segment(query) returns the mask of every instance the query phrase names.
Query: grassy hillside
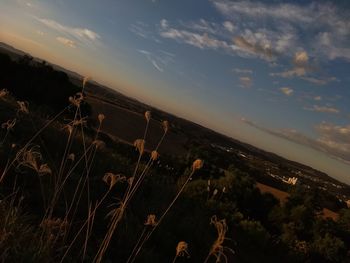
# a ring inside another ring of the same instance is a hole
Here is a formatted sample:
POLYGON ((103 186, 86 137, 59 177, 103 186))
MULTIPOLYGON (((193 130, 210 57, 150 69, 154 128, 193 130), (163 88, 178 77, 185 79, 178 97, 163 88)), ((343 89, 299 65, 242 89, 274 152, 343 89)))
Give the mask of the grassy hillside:
MULTIPOLYGON (((318 216, 326 197, 319 189, 300 186, 289 188, 285 202, 281 203, 270 193, 261 193, 252 174, 240 163, 240 159, 225 159, 221 152, 203 145, 189 144, 186 154, 171 155, 167 141, 180 136, 172 132, 172 124, 163 119, 155 118, 148 111, 138 116, 133 126, 135 132, 127 135, 134 143, 130 144, 113 138, 109 134, 118 133, 118 125, 108 126, 108 133, 103 132, 106 122, 128 122, 128 115, 94 114, 94 103, 87 104, 85 94, 86 78, 79 88, 71 83, 61 88, 44 85, 40 86, 41 79, 35 72, 40 71, 46 81, 56 81, 52 76, 60 73, 37 69, 38 65, 28 61, 23 70, 30 69, 27 81, 31 80, 31 84, 11 81, 10 75, 0 79, 3 88, 0 92, 0 119, 2 129, 0 135, 0 257, 3 262, 237 262, 348 262, 350 249, 350 210, 338 209, 339 217, 336 221, 318 216), (42 100, 44 95, 61 97, 60 104, 52 104, 50 100, 42 100), (31 93, 33 86, 38 88, 31 93)), ((22 62, 18 60, 10 71, 22 74, 22 62)))

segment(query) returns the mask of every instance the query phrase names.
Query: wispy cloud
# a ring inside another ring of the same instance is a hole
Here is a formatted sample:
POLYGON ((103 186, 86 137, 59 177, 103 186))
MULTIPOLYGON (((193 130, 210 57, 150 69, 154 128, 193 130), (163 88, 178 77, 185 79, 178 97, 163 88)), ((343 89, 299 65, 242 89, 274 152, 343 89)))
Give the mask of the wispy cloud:
POLYGON ((233 67, 232 72, 239 74, 252 74, 253 72, 253 70, 251 69, 238 68, 234 68, 233 67))
POLYGON ((197 22, 181 23, 174 27, 170 25, 169 21, 162 19, 160 22, 160 29, 159 33, 161 37, 168 39, 172 39, 180 43, 184 43, 202 49, 209 49, 224 52, 230 55, 237 55, 243 57, 259 57, 267 60, 271 60, 275 53, 266 41, 266 39, 263 34, 253 34, 247 31, 242 35, 232 37, 231 33, 234 31, 233 24, 226 21, 222 24, 212 23, 202 19, 197 22))
POLYGON ((305 146, 308 146, 316 150, 323 152, 327 154, 331 157, 342 161, 346 163, 350 163, 350 125, 346 125, 342 126, 324 122, 315 126, 314 128, 317 134, 317 138, 315 139, 305 135, 301 133, 294 129, 274 130, 264 127, 256 123, 246 119, 242 118, 241 120, 246 124, 270 134, 305 146))
POLYGON ((163 68, 158 65, 156 61, 153 57, 151 53, 151 52, 144 50, 136 50, 140 53, 144 55, 158 71, 163 72, 164 70, 163 68))
POLYGON ((239 31, 251 30, 256 32, 261 31, 261 25, 269 24, 269 39, 274 41, 277 47, 277 39, 280 46, 284 46, 285 53, 293 52, 299 47, 303 46, 315 56, 325 59, 333 59, 340 58, 350 60, 350 49, 348 43, 350 32, 350 22, 348 18, 349 14, 331 3, 322 2, 298 3, 276 3, 261 1, 240 1, 218 0, 212 0, 213 5, 224 17, 230 21, 237 27, 246 27, 239 31), (285 35, 284 39, 275 37, 279 35, 285 35), (307 34, 307 38, 299 37, 307 34))
POLYGON ((244 76, 239 78, 240 82, 240 86, 244 88, 250 88, 252 85, 252 78, 247 76, 244 76))
POLYGON ((76 48, 76 45, 74 41, 66 38, 64 37, 56 37, 56 40, 66 46, 72 48, 76 48))
POLYGON ((292 89, 288 87, 283 87, 279 89, 282 91, 281 92, 288 96, 291 96, 293 93, 294 92, 293 89, 292 89))
POLYGON ((275 56, 275 52, 268 43, 264 45, 255 41, 253 42, 250 41, 242 36, 238 36, 233 39, 234 44, 242 50, 242 51, 270 60, 275 56))
POLYGON ((270 73, 270 76, 275 77, 291 78, 292 77, 300 77, 305 76, 310 69, 309 62, 309 57, 306 51, 299 51, 294 54, 294 55, 292 62, 294 66, 293 68, 282 72, 272 73, 270 73))
POLYGON ((62 34, 64 34, 66 39, 73 38, 75 43, 78 42, 82 45, 90 45, 98 43, 101 38, 99 34, 91 30, 86 28, 76 27, 67 26, 60 23, 56 21, 50 19, 40 18, 36 18, 39 22, 52 29, 62 34))
POLYGON ((43 36, 44 34, 45 33, 39 30, 36 31, 36 32, 39 36, 43 36))
POLYGON ((331 82, 336 81, 340 81, 335 77, 320 78, 310 77, 302 77, 302 79, 311 83, 318 85, 325 85, 331 82))
POLYGON ((338 113, 340 112, 337 108, 324 106, 314 105, 311 107, 304 107, 305 110, 313 111, 315 112, 332 113, 338 113))
POLYGON ((160 34, 163 38, 172 39, 177 41, 181 43, 185 43, 196 47, 202 49, 206 49, 221 50, 226 51, 230 53, 238 49, 236 46, 232 45, 225 41, 216 39, 216 38, 210 36, 206 33, 200 34, 202 33, 196 33, 186 30, 179 30, 174 28, 166 27, 161 30, 160 34))
POLYGON ((229 32, 233 33, 235 31, 235 27, 233 23, 229 21, 227 21, 223 22, 223 24, 224 28, 228 30, 229 32))
POLYGON ((141 50, 141 49, 136 51, 144 55, 147 59, 154 67, 156 69, 160 72, 163 72, 165 67, 169 65, 170 63, 174 62, 175 54, 162 50, 160 50, 156 52, 152 52, 145 50, 141 50))
MULTIPOLYGON (((133 33, 139 37, 152 40, 158 43, 160 43, 161 42, 154 32, 153 31, 153 30, 148 24, 141 21, 137 21, 134 23, 130 24, 129 29, 129 31, 133 33)), ((162 21, 164 22, 161 21, 161 23, 166 23, 166 20, 162 21)), ((165 24, 164 25, 165 27, 165 24)))

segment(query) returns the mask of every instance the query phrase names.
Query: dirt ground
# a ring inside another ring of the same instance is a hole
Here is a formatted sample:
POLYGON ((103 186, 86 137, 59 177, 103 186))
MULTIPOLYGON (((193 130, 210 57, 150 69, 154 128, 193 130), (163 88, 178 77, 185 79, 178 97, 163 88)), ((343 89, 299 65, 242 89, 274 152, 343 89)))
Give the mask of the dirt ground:
MULTIPOLYGON (((103 123, 102 130, 104 132, 112 137, 131 144, 137 139, 142 138, 146 127, 146 121, 144 115, 129 110, 110 103, 98 100, 94 98, 88 97, 87 102, 92 105, 93 111, 92 118, 97 118, 97 115, 101 113, 106 117, 103 123)), ((185 136, 173 133, 170 128, 170 132, 166 136, 159 150, 160 154, 164 153, 175 154, 175 155, 186 154, 187 151, 185 147, 187 139, 185 136)), ((155 148, 163 134, 162 126, 160 122, 151 119, 149 126, 148 133, 146 139, 146 148, 151 151, 155 148)))

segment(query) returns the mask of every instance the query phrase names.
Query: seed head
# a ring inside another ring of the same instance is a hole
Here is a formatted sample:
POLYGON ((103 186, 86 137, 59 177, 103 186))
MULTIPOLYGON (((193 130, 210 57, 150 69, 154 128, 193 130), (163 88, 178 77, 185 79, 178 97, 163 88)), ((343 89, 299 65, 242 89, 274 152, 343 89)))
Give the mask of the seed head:
POLYGON ((73 105, 77 107, 79 107, 84 98, 84 96, 82 92, 80 92, 76 93, 73 97, 71 95, 69 98, 69 102, 73 105))
POLYGON ((201 159, 197 159, 193 162, 192 169, 194 171, 201 169, 203 165, 203 161, 201 159))
POLYGON ((86 77, 84 77, 83 80, 83 89, 85 87, 87 82, 89 81, 90 77, 88 76, 86 77))
POLYGON ((182 257, 186 255, 188 256, 186 257, 189 257, 188 248, 188 243, 184 241, 180 241, 177 246, 176 249, 176 256, 178 257, 182 257))
POLYGON ((49 164, 44 164, 40 165, 40 167, 38 173, 39 175, 52 174, 52 170, 51 169, 48 165, 49 164))
POLYGON ((151 118, 151 112, 150 111, 146 111, 145 114, 145 118, 147 122, 149 122, 151 118))
POLYGON ((136 141, 135 139, 134 146, 137 149, 141 155, 143 154, 144 150, 145 140, 141 139, 137 139, 136 141))
POLYGON ((151 152, 151 159, 154 161, 156 161, 159 157, 160 156, 158 152, 154 150, 154 151, 151 152))
POLYGON ((110 172, 109 172, 104 175, 103 180, 105 183, 109 185, 109 189, 112 189, 115 184, 119 182, 127 180, 126 179, 126 177, 119 174, 114 174, 110 172))
POLYGON ((16 122, 16 118, 12 120, 8 120, 7 122, 3 123, 2 122, 1 128, 8 130, 14 129, 12 128, 15 126, 16 122))
POLYGON ((169 130, 169 122, 165 120, 165 121, 162 122, 163 129, 166 134, 169 130))
POLYGON ((17 103, 19 107, 17 111, 17 113, 22 112, 26 114, 30 113, 29 112, 29 108, 28 110, 29 103, 24 101, 17 101, 17 103))
POLYGON ((73 161, 74 163, 75 158, 75 154, 74 153, 70 153, 67 158, 69 160, 73 161))
POLYGON ((8 90, 4 89, 3 89, 1 90, 0 91, 0 98, 3 98, 9 94, 8 90))
POLYGON ((104 147, 105 145, 105 143, 103 141, 99 140, 95 140, 91 143, 94 145, 95 145, 96 149, 99 149, 104 147))
POLYGON ((145 221, 144 225, 148 226, 152 226, 153 227, 157 225, 156 216, 153 214, 149 214, 147 217, 146 221, 145 221))
POLYGON ((105 118, 105 115, 103 114, 99 114, 98 117, 98 119, 100 123, 101 124, 105 118))

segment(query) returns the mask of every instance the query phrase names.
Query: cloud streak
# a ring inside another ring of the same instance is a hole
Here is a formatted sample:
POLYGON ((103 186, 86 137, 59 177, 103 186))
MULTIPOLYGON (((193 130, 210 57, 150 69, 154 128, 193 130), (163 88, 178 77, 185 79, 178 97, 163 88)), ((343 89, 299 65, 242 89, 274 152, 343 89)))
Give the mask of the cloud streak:
POLYGON ((71 40, 64 37, 57 37, 56 40, 66 46, 72 48, 76 48, 75 42, 71 40))
POLYGON ((53 20, 44 18, 36 18, 37 20, 38 21, 47 27, 52 29, 66 36, 61 38, 61 40, 57 40, 63 43, 68 41, 63 41, 63 38, 65 38, 69 40, 71 38, 75 38, 74 45, 78 42, 82 45, 90 45, 95 44, 99 42, 101 38, 99 34, 91 30, 86 28, 74 27, 67 26, 53 20))
POLYGON ((281 92, 286 95, 289 96, 291 96, 293 93, 294 92, 293 89, 292 89, 288 87, 282 87, 281 89, 280 87, 281 92))
POLYGON ((340 112, 337 108, 330 107, 324 106, 313 105, 310 109, 310 107, 304 107, 305 110, 317 112, 327 113, 331 113, 336 114, 340 112))
POLYGON ((248 125, 272 135, 276 136, 301 145, 309 147, 324 153, 333 158, 341 161, 345 163, 350 164, 350 125, 346 125, 342 126, 324 122, 315 126, 314 128, 317 134, 317 138, 315 139, 307 136, 293 129, 275 130, 270 129, 262 126, 244 118, 242 118, 241 121, 248 125))

